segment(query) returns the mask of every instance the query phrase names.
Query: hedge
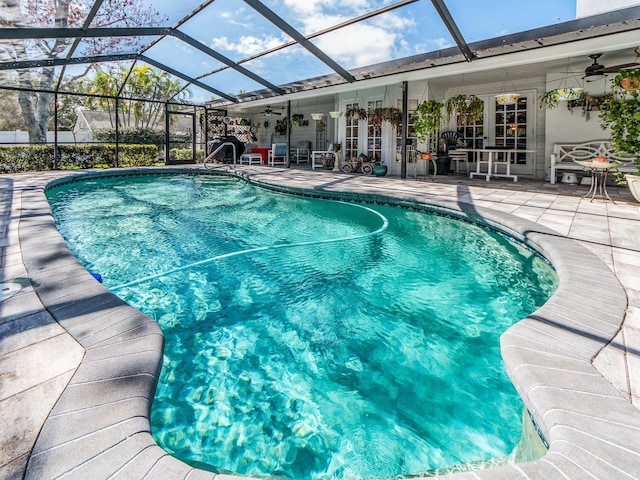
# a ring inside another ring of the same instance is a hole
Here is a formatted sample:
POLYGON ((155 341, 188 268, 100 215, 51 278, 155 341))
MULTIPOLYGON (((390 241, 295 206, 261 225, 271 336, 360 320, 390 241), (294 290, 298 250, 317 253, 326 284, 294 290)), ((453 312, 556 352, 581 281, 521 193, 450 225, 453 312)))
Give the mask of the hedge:
MULTIPOLYGON (((184 161, 193 159, 193 152, 192 148, 179 149, 177 148, 171 148, 170 151, 170 160, 175 160, 184 161)), ((196 149, 196 163, 203 163, 204 159, 204 150, 200 149, 196 149)))
POLYGON ((115 128, 106 128, 98 129, 94 132, 96 140, 107 144, 115 142, 117 137, 122 144, 146 144, 160 145, 164 144, 165 138, 164 131, 159 131, 151 129, 125 127, 116 132, 115 128))
MULTIPOLYGON (((34 146, 0 146, 0 173, 12 173, 32 171, 54 170, 54 145, 36 145, 34 146)), ((58 146, 58 158, 57 169, 111 168, 116 166, 115 144, 94 144, 92 145, 64 145, 58 146)), ((118 167, 150 166, 157 164, 158 148, 152 145, 119 144, 118 149, 118 167)))

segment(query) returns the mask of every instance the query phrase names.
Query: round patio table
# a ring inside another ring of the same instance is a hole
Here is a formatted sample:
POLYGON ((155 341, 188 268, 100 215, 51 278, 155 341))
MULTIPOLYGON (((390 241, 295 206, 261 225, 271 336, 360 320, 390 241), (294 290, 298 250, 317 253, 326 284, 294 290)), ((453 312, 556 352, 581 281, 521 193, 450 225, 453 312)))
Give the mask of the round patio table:
POLYGON ((597 161, 577 161, 575 162, 582 166, 590 172, 592 180, 590 188, 583 198, 591 197, 591 202, 597 196, 610 201, 613 201, 608 194, 607 189, 607 177, 609 170, 617 168, 620 164, 620 162, 613 162, 609 161, 605 162, 597 161))

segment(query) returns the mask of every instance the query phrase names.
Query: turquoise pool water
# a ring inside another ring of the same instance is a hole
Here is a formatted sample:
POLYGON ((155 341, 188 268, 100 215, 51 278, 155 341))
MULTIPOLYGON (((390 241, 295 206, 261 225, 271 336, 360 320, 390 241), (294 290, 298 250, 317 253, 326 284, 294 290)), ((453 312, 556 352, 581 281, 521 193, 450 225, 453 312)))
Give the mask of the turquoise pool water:
POLYGON ((151 415, 153 435, 163 448, 192 465, 219 472, 304 479, 397 478, 466 463, 508 456, 520 438, 522 404, 504 372, 499 351, 499 334, 544 303, 556 288, 557 279, 551 268, 531 252, 484 228, 432 214, 382 205, 358 205, 286 195, 259 189, 235 178, 219 176, 155 175, 101 179, 63 185, 47 192, 59 230, 87 269, 102 274, 106 287, 159 322, 166 336, 164 364, 151 415))

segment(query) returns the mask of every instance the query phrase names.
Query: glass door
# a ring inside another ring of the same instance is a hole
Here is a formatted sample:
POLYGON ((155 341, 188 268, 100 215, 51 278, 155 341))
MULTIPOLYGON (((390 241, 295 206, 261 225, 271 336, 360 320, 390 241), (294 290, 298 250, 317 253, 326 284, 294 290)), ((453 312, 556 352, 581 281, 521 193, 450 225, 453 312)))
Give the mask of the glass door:
MULTIPOLYGON (((367 123, 367 155, 371 160, 380 161, 382 157, 382 124, 369 121, 367 123)), ((371 112, 378 108, 382 108, 382 100, 367 101, 368 112, 371 112)))
MULTIPOLYGON (((359 123, 360 121, 358 117, 347 117, 346 120, 345 145, 344 159, 348 161, 358 156, 359 142, 359 123)), ((360 108, 358 103, 351 103, 346 105, 347 110, 360 108)))
POLYGON ((485 114, 482 117, 474 123, 469 123, 458 120, 457 123, 457 131, 463 134, 465 145, 468 148, 483 148, 485 143, 485 130, 484 126, 485 118, 485 114))
MULTIPOLYGON (((465 140, 469 148, 483 148, 492 146, 513 149, 531 150, 535 148, 535 91, 519 91, 520 95, 516 103, 506 104, 497 104, 494 95, 488 95, 481 97, 485 103, 485 112, 484 119, 476 124, 460 126, 465 136, 465 140)), ((511 173, 525 175, 534 175, 536 156, 534 152, 517 152, 512 157, 511 173)), ((501 161, 505 154, 498 154, 497 156, 501 161)))
MULTIPOLYGON (((503 104, 498 104, 494 99, 495 107, 494 146, 499 147, 523 149, 528 149, 528 116, 527 112, 528 102, 526 96, 520 96, 515 103, 503 104)), ((512 163, 518 165, 526 165, 527 161, 527 154, 523 152, 517 153, 513 156, 512 163)))

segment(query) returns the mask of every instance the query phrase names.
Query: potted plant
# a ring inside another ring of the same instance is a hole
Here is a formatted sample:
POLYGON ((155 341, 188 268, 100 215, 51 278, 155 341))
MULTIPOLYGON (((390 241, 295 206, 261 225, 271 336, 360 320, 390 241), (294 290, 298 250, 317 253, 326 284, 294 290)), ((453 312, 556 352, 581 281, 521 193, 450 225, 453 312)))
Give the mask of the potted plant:
POLYGON ((443 103, 435 100, 428 100, 419 104, 417 109, 414 114, 413 125, 413 129, 419 142, 423 142, 430 138, 434 133, 438 132, 442 123, 444 118, 443 103))
MULTIPOLYGON (((617 78, 617 84, 623 89, 628 92, 637 92, 640 88, 640 68, 633 68, 635 69, 621 70, 617 78)), ((614 82, 616 81, 614 78, 614 82)))
POLYGON ((362 120, 367 119, 367 114, 368 116, 367 110, 358 106, 359 107, 354 107, 346 110, 345 114, 347 121, 353 118, 357 120, 362 120))
POLYGON ((374 109, 367 112, 367 118, 370 124, 377 126, 381 126, 383 122, 389 122, 393 127, 397 127, 401 123, 402 119, 402 113, 400 109, 392 107, 380 107, 374 109))
POLYGON ((628 92, 623 85, 625 79, 638 79, 640 75, 640 69, 632 69, 628 70, 621 70, 613 79, 611 83, 611 94, 600 106, 600 122, 602 127, 610 129, 610 140, 616 151, 630 154, 634 156, 634 163, 637 168, 637 172, 633 174, 627 174, 623 179, 621 174, 617 173, 616 178, 621 184, 626 181, 635 199, 640 202, 640 90, 635 89, 628 92))
POLYGON ((293 114, 291 117, 291 125, 294 126, 301 126, 304 118, 304 115, 302 114, 293 114))
MULTIPOLYGON (((373 174, 376 176, 385 176, 387 173, 387 165, 385 165, 383 160, 379 158, 374 158, 370 160, 370 161, 373 166, 373 174)), ((366 161, 369 161, 368 157, 366 161)))
POLYGON ((472 124, 481 119, 484 113, 484 102, 478 97, 474 95, 460 94, 449 98, 445 103, 445 108, 448 120, 449 119, 457 117, 461 124, 472 124))
POLYGON ((286 118, 281 120, 277 120, 276 125, 274 128, 275 134, 283 136, 287 134, 287 128, 289 128, 288 123, 286 118))
POLYGON ((584 89, 577 87, 569 87, 565 88, 559 88, 550 90, 543 93, 538 99, 538 101, 540 108, 552 109, 557 107, 560 101, 578 101, 584 93, 584 89))
POLYGON ((326 153, 321 156, 321 162, 324 169, 331 170, 334 168, 335 162, 335 156, 332 154, 326 153))
POLYGON ((369 124, 379 127, 381 126, 383 121, 384 121, 383 110, 382 108, 375 108, 367 112, 367 119, 369 124))

